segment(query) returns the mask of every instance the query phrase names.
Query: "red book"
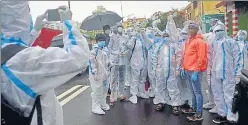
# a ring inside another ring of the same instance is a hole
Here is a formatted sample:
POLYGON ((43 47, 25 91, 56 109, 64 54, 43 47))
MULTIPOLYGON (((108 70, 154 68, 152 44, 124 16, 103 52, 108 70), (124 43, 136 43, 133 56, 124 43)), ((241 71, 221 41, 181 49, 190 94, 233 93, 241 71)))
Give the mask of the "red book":
POLYGON ((54 36, 56 36, 62 33, 62 31, 60 30, 56 30, 48 28, 43 28, 40 33, 37 39, 36 39, 32 45, 33 46, 39 46, 43 48, 48 48, 51 44, 51 42, 54 36))

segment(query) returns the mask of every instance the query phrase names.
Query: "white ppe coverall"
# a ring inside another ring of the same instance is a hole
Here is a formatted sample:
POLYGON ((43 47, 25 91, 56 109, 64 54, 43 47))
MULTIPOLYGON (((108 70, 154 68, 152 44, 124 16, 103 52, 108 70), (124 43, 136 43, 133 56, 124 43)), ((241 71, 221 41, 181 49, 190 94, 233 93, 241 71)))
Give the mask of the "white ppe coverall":
MULTIPOLYGON (((68 20, 63 22, 64 26, 63 35, 65 49, 54 47, 50 47, 46 49, 38 47, 29 47, 19 52, 5 63, 1 68, 1 94, 12 106, 17 108, 24 112, 24 116, 28 117, 32 109, 36 97, 40 95, 43 118, 43 125, 63 125, 63 113, 62 108, 58 101, 53 89, 63 84, 87 68, 89 57, 89 48, 86 40, 72 24, 70 20, 68 20)), ((1 1, 0 8, 1 31, 5 40, 2 40, 2 48, 10 44, 25 45, 21 43, 19 43, 29 39, 29 21, 30 21, 28 9, 28 1, 1 1), (9 42, 11 41, 7 40, 12 37, 19 40, 9 42)), ((37 114, 35 110, 31 125, 37 125, 37 114)))
MULTIPOLYGON (((211 105, 215 105, 214 100, 214 98, 212 90, 212 86, 211 82, 212 84, 211 78, 212 76, 211 71, 212 67, 212 63, 208 63, 207 68, 207 79, 208 87, 208 91, 207 95, 208 93, 209 104, 211 105)), ((208 33, 203 35, 204 38, 207 43, 208 47, 208 52, 207 54, 208 62, 211 62, 212 60, 213 48, 212 43, 213 43, 215 39, 215 35, 214 32, 210 32, 208 33)))
POLYGON ((125 44, 127 44, 128 40, 128 36, 124 35, 117 33, 118 34, 114 34, 110 37, 110 41, 108 47, 110 53, 110 57, 109 58, 112 66, 114 66, 111 69, 111 80, 110 84, 111 88, 111 100, 117 100, 117 97, 121 97, 124 96, 125 74, 126 69, 125 65, 127 65, 128 59, 128 50, 125 44), (118 93, 117 91, 118 88, 118 93))
MULTIPOLYGON (((160 44, 158 43, 162 41, 157 41, 150 38, 148 37, 150 36, 147 36, 149 40, 149 41, 153 41, 148 43, 150 44, 149 45, 147 49, 148 50, 147 61, 148 76, 150 84, 149 92, 149 96, 152 97, 154 97, 155 85, 156 81, 155 83, 155 69, 153 69, 152 60, 151 56, 154 52, 154 49, 160 44)), ((153 34, 149 33, 147 35, 151 34, 151 35, 153 34)))
POLYGON ((178 86, 176 78, 176 54, 176 50, 174 44, 168 42, 170 41, 168 40, 164 42, 161 42, 161 45, 155 50, 155 54, 156 54, 154 64, 156 65, 155 72, 156 82, 155 93, 155 97, 153 101, 155 105, 156 104, 162 103, 162 104, 166 103, 173 106, 179 106, 180 104, 180 95, 178 86))
POLYGON ((110 63, 108 59, 108 52, 106 48, 99 48, 98 45, 95 45, 91 51, 89 63, 89 78, 92 90, 91 96, 92 98, 92 112, 94 113, 101 114, 105 114, 103 110, 101 109, 108 110, 109 110, 109 106, 106 102, 106 100, 108 89, 108 81, 107 83, 109 72, 109 63, 110 63))
POLYGON ((224 24, 217 24, 219 25, 215 26, 213 30, 215 33, 215 40, 212 44, 213 50, 212 62, 208 62, 208 63, 212 63, 211 74, 212 88, 214 96, 214 100, 217 107, 218 113, 219 115, 223 117, 227 116, 227 120, 232 121, 237 121, 238 117, 238 115, 231 112, 232 106, 233 96, 235 89, 234 68, 236 59, 234 58, 237 53, 236 52, 236 48, 237 48, 234 43, 234 40, 230 38, 226 35, 225 28, 224 24), (216 32, 219 30, 224 30, 222 31, 216 32), (220 33, 223 32, 225 33, 220 33))
MULTIPOLYGON (((131 78, 131 67, 130 63, 131 51, 133 51, 128 48, 129 49, 128 54, 128 56, 126 68, 126 72, 125 76, 126 74, 125 79, 125 86, 130 86, 131 78)), ((128 28, 127 32, 128 38, 128 42, 132 42, 132 35, 133 29, 132 28, 128 28)))
POLYGON ((146 50, 146 46, 144 40, 141 36, 139 32, 133 39, 133 46, 135 41, 136 43, 135 47, 134 45, 134 50, 132 54, 131 61, 131 77, 130 92, 132 96, 131 98, 130 96, 130 101, 135 104, 137 103, 137 96, 140 97, 145 98, 149 98, 146 92, 145 91, 145 83, 147 76, 147 61, 146 50))
POLYGON ((248 43, 245 39, 247 38, 247 31, 243 30, 240 30, 237 35, 238 39, 235 43, 237 48, 236 50, 237 52, 236 57, 233 58, 237 59, 234 61, 236 62, 235 65, 235 79, 237 84, 240 80, 241 70, 244 69, 248 69, 248 43))
MULTIPOLYGON (((162 72, 160 67, 156 67, 156 81, 157 79, 156 85, 156 89, 160 89, 160 86, 159 84, 163 84, 162 87, 166 89, 164 98, 165 103, 166 103, 173 106, 179 106, 181 102, 180 97, 179 87, 178 86, 176 76, 176 66, 177 68, 176 55, 177 51, 179 50, 175 42, 176 41, 178 41, 179 33, 179 32, 177 29, 172 15, 168 16, 168 21, 166 26, 166 30, 163 32, 166 33, 170 36, 165 38, 164 45, 162 45, 162 50, 161 50, 163 55, 158 55, 157 59, 160 60, 159 58, 162 58, 162 67, 163 65, 162 72)), ((154 102, 156 105, 156 101, 154 98, 154 102)), ((158 47, 158 51, 160 51, 159 49, 158 47)))

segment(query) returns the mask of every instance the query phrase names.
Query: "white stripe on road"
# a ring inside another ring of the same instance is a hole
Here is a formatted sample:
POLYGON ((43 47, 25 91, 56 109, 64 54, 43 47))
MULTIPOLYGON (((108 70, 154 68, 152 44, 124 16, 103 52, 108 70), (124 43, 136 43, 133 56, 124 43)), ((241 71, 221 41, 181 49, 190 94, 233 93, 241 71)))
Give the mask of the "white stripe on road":
POLYGON ((84 86, 82 85, 77 85, 68 90, 58 96, 57 97, 58 100, 62 99, 64 97, 78 88, 84 86))
POLYGON ((60 103, 61 106, 65 105, 67 103, 77 96, 84 91, 89 88, 89 86, 85 86, 79 89, 79 90, 72 94, 68 97, 62 101, 60 103))

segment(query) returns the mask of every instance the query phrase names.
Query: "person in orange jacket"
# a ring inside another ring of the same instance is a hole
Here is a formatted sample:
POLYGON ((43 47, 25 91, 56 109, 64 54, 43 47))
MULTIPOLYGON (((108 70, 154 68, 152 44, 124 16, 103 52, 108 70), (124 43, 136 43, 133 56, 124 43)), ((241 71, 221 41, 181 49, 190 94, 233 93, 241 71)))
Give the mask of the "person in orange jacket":
POLYGON ((192 108, 183 110, 181 110, 185 113, 192 113, 195 114, 187 118, 188 120, 193 121, 198 121, 203 120, 202 114, 203 104, 203 97, 201 89, 202 76, 202 72, 206 71, 207 67, 207 45, 205 41, 203 40, 203 36, 197 32, 199 32, 199 27, 196 23, 192 23, 188 25, 188 33, 190 37, 189 38, 185 44, 185 49, 183 58, 183 62, 182 66, 181 75, 182 78, 186 78, 189 82, 190 84, 189 88, 191 89, 192 95, 192 108))

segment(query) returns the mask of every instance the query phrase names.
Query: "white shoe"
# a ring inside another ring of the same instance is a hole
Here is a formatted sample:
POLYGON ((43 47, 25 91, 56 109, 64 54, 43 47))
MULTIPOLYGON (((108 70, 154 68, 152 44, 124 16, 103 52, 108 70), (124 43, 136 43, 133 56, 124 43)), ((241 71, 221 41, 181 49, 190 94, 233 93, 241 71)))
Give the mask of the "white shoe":
POLYGON ((92 112, 96 114, 103 115, 106 113, 99 107, 94 107, 93 109, 92 107, 92 112))
POLYGON ((130 97, 129 100, 131 103, 136 104, 137 104, 137 96, 134 95, 130 97))
POLYGON ((214 104, 213 104, 209 102, 203 105, 203 109, 211 109, 215 107, 214 104))
POLYGON ((128 87, 131 85, 129 83, 125 83, 125 86, 128 87))
POLYGON ((209 113, 217 114, 218 112, 217 108, 218 107, 214 106, 215 107, 210 110, 209 109, 209 113))
POLYGON ((101 105, 101 108, 106 111, 110 110, 110 106, 107 104, 103 104, 105 105, 101 105))

